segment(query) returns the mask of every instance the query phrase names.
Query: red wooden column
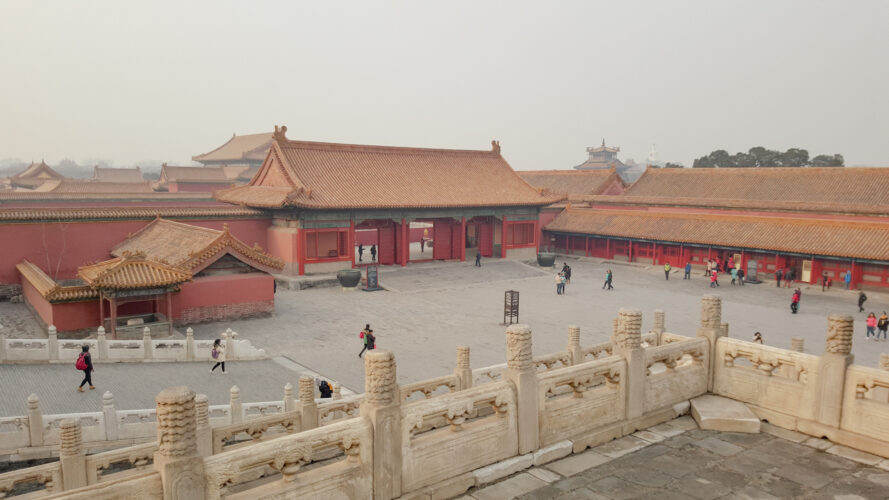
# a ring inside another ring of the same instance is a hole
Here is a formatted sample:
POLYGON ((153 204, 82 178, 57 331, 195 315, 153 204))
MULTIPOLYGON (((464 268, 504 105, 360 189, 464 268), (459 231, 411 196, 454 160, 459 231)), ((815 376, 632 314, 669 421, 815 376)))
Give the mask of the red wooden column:
POLYGON ((168 320, 171 324, 171 329, 173 322, 173 316, 172 303, 171 292, 167 291, 165 294, 166 307, 167 317, 168 320))
POLYGON ((628 262, 632 262, 633 260, 633 254, 632 250, 633 248, 633 244, 632 240, 629 240, 628 249, 628 262))
MULTIPOLYGON (((104 326, 104 300, 100 289, 99 294, 99 326, 105 327, 104 326)), ((853 264, 854 266, 854 262, 853 260, 853 264)))
POLYGON ((506 240, 507 238, 507 216, 503 214, 502 218, 501 239, 501 258, 506 258, 507 252, 506 240))
POLYGON ((112 339, 117 339, 116 334, 117 307, 116 299, 113 296, 110 300, 110 317, 111 335, 112 339))
POLYGON ((460 258, 461 262, 465 262, 466 258, 466 246, 465 248, 466 240, 466 220, 465 216, 462 216, 461 219, 460 254, 460 258))
POLYGON ((590 238, 591 237, 587 236, 585 238, 585 257, 589 257, 590 250, 589 246, 590 248, 589 242, 590 244, 590 238))
POLYGON ((401 235, 400 239, 401 247, 401 254, 400 258, 402 267, 406 266, 407 262, 409 259, 409 253, 410 251, 408 234, 407 228, 407 224, 405 218, 401 218, 401 235))
POLYGON ((298 264, 298 275, 305 275, 305 250, 306 245, 305 238, 306 238, 305 233, 302 227, 297 229, 296 242, 296 257, 298 264))
POLYGON ((347 239, 350 254, 351 266, 353 268, 355 268, 355 253, 356 251, 354 243, 355 243, 355 226, 354 219, 350 219, 350 225, 349 236, 347 239))
POLYGON ((851 262, 851 267, 850 271, 851 273, 850 290, 854 290, 858 282, 856 274, 856 270, 855 261, 853 258, 851 262))
POLYGON ((606 259, 610 259, 609 260, 613 259, 613 255, 611 253, 611 238, 609 237, 610 238, 606 238, 606 259))
POLYGON ((657 242, 653 243, 653 260, 652 264, 656 266, 658 259, 658 247, 657 242))

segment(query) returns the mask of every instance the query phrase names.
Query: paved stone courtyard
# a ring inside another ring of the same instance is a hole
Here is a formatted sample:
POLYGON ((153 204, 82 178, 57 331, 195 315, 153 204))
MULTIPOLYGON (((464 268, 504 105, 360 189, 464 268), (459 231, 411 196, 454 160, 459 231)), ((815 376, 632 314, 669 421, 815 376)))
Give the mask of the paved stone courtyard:
POLYGON ((532 468, 489 486, 468 491, 460 500, 499 500, 518 498, 525 500, 572 499, 654 499, 661 500, 700 499, 765 500, 788 499, 876 500, 889 498, 889 461, 794 432, 764 424, 764 433, 745 434, 699 430, 692 419, 686 416, 539 467, 532 468))
MULTIPOLYGON (((364 392, 364 364, 357 356, 362 344, 357 333, 369 322, 376 333, 378 347, 395 351, 401 384, 448 373, 455 365, 455 346, 471 346, 473 368, 505 362, 504 327, 502 323, 503 291, 513 289, 521 293, 520 320, 533 328, 535 354, 554 352, 566 347, 568 324, 580 325, 583 345, 610 340, 612 320, 620 307, 638 307, 644 312, 644 330, 650 328, 654 309, 665 309, 667 331, 693 336, 700 319, 700 296, 714 292, 723 298, 723 320, 730 323, 730 337, 751 339, 754 331, 761 331, 766 344, 788 348, 793 335, 805 338, 807 352, 819 354, 823 351, 828 313, 852 313, 858 323, 853 351, 858 364, 876 367, 880 352, 889 352, 889 344, 864 340, 864 313, 857 313, 856 293, 843 290, 820 291, 820 287, 804 287, 800 314, 789 314, 790 289, 776 288, 773 282, 734 288, 726 280, 718 290, 711 289, 699 270, 690 281, 683 281, 681 271, 664 280, 663 268, 590 259, 569 259, 574 275, 565 295, 555 295, 554 272, 520 262, 485 259, 480 269, 471 262, 437 262, 381 267, 381 284, 389 290, 376 292, 344 291, 337 287, 292 291, 279 288, 273 317, 195 325, 196 338, 211 339, 230 327, 272 355, 286 357, 357 392, 364 392), (601 290, 604 272, 609 266, 614 272, 615 291, 601 290)), ((121 373, 134 373, 117 381, 123 390, 157 392, 150 379, 190 385, 205 368, 191 369, 185 364, 154 363, 137 368, 126 364, 121 373)), ((65 391, 76 376, 72 367, 32 366, 28 369, 0 373, 4 388, 13 387, 22 393, 38 392, 46 383, 40 374, 63 370, 65 391)), ((13 338, 19 328, 28 328, 24 306, 17 304, 0 304, 0 324, 11 323, 0 332, 13 338)), ((266 382, 276 394, 292 375, 274 369, 266 374, 266 382)), ((889 310, 889 295, 869 292, 868 311, 889 310)), ((244 401, 260 400, 245 390, 244 401)), ((0 396, 18 406, 19 397, 11 398, 0 396)), ((101 364, 98 378, 104 378, 101 364)))

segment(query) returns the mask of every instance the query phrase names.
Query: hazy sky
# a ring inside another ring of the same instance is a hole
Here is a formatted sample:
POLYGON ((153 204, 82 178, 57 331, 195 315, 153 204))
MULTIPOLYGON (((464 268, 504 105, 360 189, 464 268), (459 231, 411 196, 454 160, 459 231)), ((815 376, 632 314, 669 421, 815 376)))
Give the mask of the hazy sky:
POLYGON ((500 139, 504 156, 517 169, 570 168, 586 159, 585 147, 605 141, 622 149, 621 157, 643 161, 654 143, 663 160, 685 162, 721 147, 733 153, 759 144, 776 150, 802 146, 814 154, 844 153, 848 165, 889 165, 889 1, 630 1, 522 2, 446 1, 372 2, 24 1, 0 0, 0 158, 61 160, 109 159, 119 166, 152 159, 181 164, 239 134, 271 131, 275 124, 287 124, 290 138, 338 142, 488 150, 491 139, 500 139))

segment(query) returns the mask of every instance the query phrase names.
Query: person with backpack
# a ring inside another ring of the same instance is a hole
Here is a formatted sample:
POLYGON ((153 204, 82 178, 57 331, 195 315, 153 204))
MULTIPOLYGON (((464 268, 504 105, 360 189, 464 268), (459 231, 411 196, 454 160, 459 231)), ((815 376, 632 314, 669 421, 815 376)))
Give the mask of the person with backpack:
POLYGON ((738 280, 738 272, 737 268, 733 267, 730 267, 731 283, 731 285, 736 285, 738 280))
POLYGON ((862 291, 859 292, 858 302, 859 312, 864 312, 863 304, 867 301, 867 297, 865 293, 862 291))
POLYGON ((775 277, 777 284, 776 286, 780 288, 783 275, 783 272, 781 268, 778 268, 775 273, 775 277))
POLYGON ((372 261, 376 261, 377 253, 377 248, 375 244, 371 246, 370 252, 372 257, 372 261))
POLYGON ((607 286, 607 290, 613 290, 612 282, 613 278, 613 274, 611 270, 609 268, 606 272, 605 278, 605 282, 603 285, 602 289, 606 289, 607 286))
POLYGON ((329 384, 326 380, 321 380, 318 384, 321 399, 322 398, 332 398, 332 389, 329 384))
POLYGON ((889 330, 889 317, 884 310, 877 323, 878 332, 876 337, 878 341, 880 334, 882 334, 883 340, 887 340, 887 330, 889 330))
POLYGON ((221 366, 221 372, 226 375, 225 364, 226 359, 225 348, 225 344, 222 343, 220 339, 216 338, 211 349, 211 356, 212 360, 216 362, 211 369, 210 372, 212 374, 216 368, 221 366))
POLYGON ((76 369, 84 372, 84 378, 77 390, 79 392, 84 392, 83 385, 88 384, 90 391, 95 389, 91 379, 91 373, 95 371, 91 360, 91 356, 89 352, 89 345, 83 345, 82 350, 75 364, 76 369))
POLYGON ((793 314, 797 314, 801 297, 801 292, 798 287, 794 292, 792 298, 791 305, 790 307, 793 314))
POLYGON ((360 359, 363 354, 368 348, 368 341, 372 331, 369 324, 366 324, 365 328, 359 333, 359 338, 363 340, 363 347, 358 356, 360 359))
POLYGON ((742 268, 737 270, 738 281, 741 286, 745 285, 744 284, 744 278, 745 274, 743 269, 742 268))
POLYGON ((870 339, 872 335, 876 341, 877 339, 876 329, 877 325, 877 319, 874 313, 872 312, 867 315, 866 321, 866 338, 870 339))
POLYGON ((669 275, 671 270, 671 266, 669 262, 668 262, 664 264, 665 279, 668 280, 669 280, 669 275))
POLYGON ((685 266, 684 271, 684 280, 690 280, 691 270, 691 263, 692 262, 688 261, 685 266))

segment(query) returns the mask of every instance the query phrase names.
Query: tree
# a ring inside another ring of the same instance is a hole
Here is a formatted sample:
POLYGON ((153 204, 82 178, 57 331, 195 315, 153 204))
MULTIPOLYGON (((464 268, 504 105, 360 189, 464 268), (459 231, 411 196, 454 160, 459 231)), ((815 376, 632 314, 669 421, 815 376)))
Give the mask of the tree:
POLYGON ((781 161, 781 153, 777 151, 767 149, 761 146, 757 146, 749 149, 748 154, 752 156, 756 167, 778 167, 784 165, 781 161))
POLYGON ((667 162, 664 166, 663 168, 684 168, 684 165, 680 163, 677 163, 667 162))
POLYGON ((833 155, 819 155, 812 158, 811 162, 811 166, 816 167, 844 167, 844 157, 840 154, 835 154, 833 155))
POLYGON ((749 168, 757 166, 756 162, 756 158, 752 155, 747 153, 739 152, 734 155, 733 160, 733 166, 737 168, 749 168))
POLYGON ((790 148, 781 155, 781 162, 783 166, 790 167, 801 167, 809 165, 809 153, 806 149, 790 148))
POLYGON ((693 163, 692 168, 713 168, 714 166, 709 156, 703 156, 705 157, 696 158, 693 163))

